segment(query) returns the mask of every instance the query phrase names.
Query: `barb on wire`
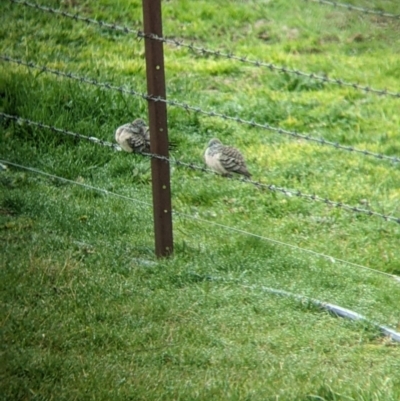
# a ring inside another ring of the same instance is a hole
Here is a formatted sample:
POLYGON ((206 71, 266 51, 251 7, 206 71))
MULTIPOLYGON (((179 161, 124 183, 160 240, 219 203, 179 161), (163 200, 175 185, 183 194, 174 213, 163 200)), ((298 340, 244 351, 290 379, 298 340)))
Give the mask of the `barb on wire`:
MULTIPOLYGON (((255 237, 281 246, 285 246, 297 251, 308 253, 314 256, 320 257, 331 262, 338 262, 366 270, 389 277, 397 281, 400 281, 399 276, 374 269, 369 267, 321 253, 277 240, 250 232, 233 227, 227 226, 223 224, 208 220, 182 212, 177 211, 173 211, 173 214, 219 227, 231 231, 241 234, 255 237)), ((153 206, 150 202, 143 201, 100 188, 47 173, 34 168, 25 166, 5 160, 0 160, 0 163, 29 171, 46 176, 53 179, 57 179, 64 182, 77 185, 88 189, 98 191, 106 195, 118 197, 122 199, 143 204, 147 206, 153 206)))
MULTIPOLYGON (((242 179, 234 179, 234 180, 242 183, 251 184, 258 188, 262 188, 267 189, 272 192, 278 192, 290 197, 297 197, 325 204, 329 206, 339 208, 351 212, 369 215, 382 218, 386 221, 391 221, 400 224, 400 217, 390 215, 386 215, 369 209, 365 209, 340 202, 321 197, 317 195, 304 193, 299 190, 291 190, 271 184, 267 184, 260 182, 244 178, 242 179)), ((113 144, 94 137, 90 137, 75 133, 38 122, 10 115, 0 112, 0 117, 17 121, 42 128, 49 129, 54 132, 62 134, 70 135, 109 147, 118 148, 113 144)), ((193 170, 198 170, 207 173, 217 174, 215 172, 202 166, 170 158, 165 156, 152 153, 142 152, 140 154, 149 158, 155 158, 180 167, 184 167, 193 170)))
POLYGON ((89 24, 94 24, 100 27, 136 35, 139 38, 148 38, 154 40, 160 41, 167 44, 189 49, 191 51, 201 55, 209 55, 217 57, 224 58, 249 64, 253 66, 264 68, 282 73, 292 74, 310 79, 322 81, 322 82, 351 88, 365 92, 385 96, 400 98, 400 92, 396 92, 385 89, 378 89, 356 83, 348 82, 342 79, 336 78, 331 78, 326 75, 320 75, 299 70, 276 65, 270 62, 250 59, 244 56, 239 56, 232 53, 227 53, 217 50, 207 49, 203 47, 194 45, 193 43, 186 43, 181 40, 167 38, 158 36, 154 34, 146 34, 139 30, 82 16, 78 14, 74 14, 22 0, 10 0, 11 3, 19 4, 31 7, 36 9, 76 20, 82 21, 89 24))
POLYGON ((356 6, 349 4, 338 2, 326 0, 305 0, 306 2, 309 1, 325 5, 329 5, 335 7, 339 7, 347 9, 353 11, 358 11, 367 14, 371 14, 378 15, 382 17, 394 18, 395 19, 400 19, 400 14, 397 15, 386 12, 382 10, 375 10, 373 9, 356 6))
POLYGON ((262 124, 254 121, 246 120, 236 116, 230 116, 219 112, 203 110, 202 108, 190 105, 171 99, 165 99, 160 97, 156 97, 134 90, 120 86, 116 86, 109 83, 100 82, 94 79, 84 77, 76 75, 70 72, 64 72, 57 70, 51 69, 45 66, 39 66, 32 62, 27 62, 19 59, 15 59, 7 55, 0 55, 0 60, 14 63, 55 75, 75 80, 84 83, 93 85, 105 89, 118 91, 118 92, 140 97, 149 101, 158 101, 166 103, 166 104, 211 117, 221 118, 225 120, 234 121, 238 123, 267 130, 282 135, 286 135, 294 138, 308 141, 346 151, 372 157, 379 159, 396 163, 400 162, 400 157, 396 156, 390 156, 366 150, 340 144, 340 143, 327 140, 322 137, 315 137, 308 134, 300 133, 295 131, 291 131, 281 128, 272 126, 266 123, 262 124))

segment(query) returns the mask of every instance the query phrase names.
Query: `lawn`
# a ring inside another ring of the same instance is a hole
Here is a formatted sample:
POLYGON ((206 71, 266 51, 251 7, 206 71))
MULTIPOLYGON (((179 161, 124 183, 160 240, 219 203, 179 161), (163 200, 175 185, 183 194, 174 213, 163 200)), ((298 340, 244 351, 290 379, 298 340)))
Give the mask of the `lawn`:
MULTIPOLYGON (((400 20, 304 0, 223 0, 218 8, 213 0, 172 0, 163 2, 163 35, 208 50, 203 52, 167 43, 164 47, 168 100, 201 108, 201 112, 168 103, 168 136, 176 145, 170 157, 202 168, 205 145, 214 136, 242 151, 254 181, 288 190, 278 191, 171 163, 174 240, 174 255, 158 260, 154 254, 150 161, 142 155, 134 155, 34 125, 40 123, 113 143, 115 128, 138 117, 147 119, 147 100, 124 92, 105 88, 103 83, 146 93, 144 42, 132 34, 41 10, 22 2, 2 1, 0 17, 1 55, 53 70, 58 74, 0 59, 0 239, 1 337, 0 400, 316 400, 398 401, 400 397, 400 344, 382 335, 372 321, 400 331, 400 224, 378 215, 400 217, 400 166, 394 160, 400 156, 399 104, 400 80, 400 20), (346 307, 368 318, 366 322, 339 318, 316 306, 310 298, 346 307), (379 214, 359 213, 296 195, 297 191, 379 214), (216 55, 215 51, 273 64, 271 68, 216 55), (356 84, 357 88, 304 76, 312 74, 356 84), (288 291, 304 298, 278 296, 266 288, 288 291), (386 159, 347 150, 351 148, 390 157, 386 159), (5 118, 4 114, 28 119, 32 124, 5 118), (83 82, 64 76, 65 72, 86 78, 83 82), (382 95, 368 91, 364 87, 389 91, 382 95), (320 143, 324 141, 340 144, 344 149, 320 143), (212 116, 213 111, 228 117, 212 116)), ((137 30, 143 29, 141 1, 40 0, 40 5, 137 30)), ((349 4, 399 15, 400 7, 396 0, 347 0, 349 4)))

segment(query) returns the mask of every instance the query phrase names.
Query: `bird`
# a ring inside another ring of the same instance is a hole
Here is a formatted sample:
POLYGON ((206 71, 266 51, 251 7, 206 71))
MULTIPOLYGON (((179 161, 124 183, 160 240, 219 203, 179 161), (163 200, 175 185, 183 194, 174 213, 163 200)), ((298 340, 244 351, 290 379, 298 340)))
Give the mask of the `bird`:
POLYGON ((220 140, 216 138, 212 138, 209 142, 206 150, 204 154, 204 158, 207 165, 216 172, 225 176, 230 176, 234 173, 240 174, 248 178, 252 177, 248 170, 243 156, 237 148, 223 145, 220 140))
POLYGON ((116 141, 124 151, 131 153, 137 153, 146 152, 150 151, 150 136, 149 129, 143 119, 138 118, 131 122, 123 125, 117 128, 115 132, 115 139, 116 141))
MULTIPOLYGON (((115 140, 125 152, 134 153, 150 152, 150 132, 149 128, 144 120, 140 118, 138 118, 131 122, 123 125, 117 128, 115 135, 115 140)), ((175 148, 175 144, 170 142, 168 146, 170 150, 175 148)))

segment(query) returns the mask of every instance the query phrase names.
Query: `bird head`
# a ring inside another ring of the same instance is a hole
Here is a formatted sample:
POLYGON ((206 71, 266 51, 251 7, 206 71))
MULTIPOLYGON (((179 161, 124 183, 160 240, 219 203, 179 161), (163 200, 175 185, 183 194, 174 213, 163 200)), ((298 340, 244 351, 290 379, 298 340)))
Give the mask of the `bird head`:
POLYGON ((220 140, 216 138, 213 138, 209 141, 208 146, 209 147, 210 147, 218 145, 222 145, 221 141, 220 140))
POLYGON ((145 127, 146 125, 145 121, 143 119, 139 118, 135 119, 132 123, 133 126, 138 128, 145 127))

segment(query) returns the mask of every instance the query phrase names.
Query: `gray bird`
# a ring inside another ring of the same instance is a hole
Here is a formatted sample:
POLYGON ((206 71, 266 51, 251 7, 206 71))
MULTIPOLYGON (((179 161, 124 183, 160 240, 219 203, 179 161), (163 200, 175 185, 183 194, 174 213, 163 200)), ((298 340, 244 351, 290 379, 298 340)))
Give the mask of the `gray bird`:
POLYGON ((150 136, 149 129, 143 119, 138 118, 131 122, 118 127, 115 133, 115 139, 124 151, 131 153, 150 152, 150 136))
POLYGON ((252 177, 248 170, 244 159, 241 153, 234 147, 224 145, 216 138, 212 138, 209 142, 204 155, 205 161, 208 166, 215 171, 225 176, 231 176, 232 172, 243 175, 248 178, 252 177))
MULTIPOLYGON (((150 152, 150 131, 144 120, 139 118, 131 122, 118 127, 115 133, 115 139, 122 149, 129 153, 133 153, 150 152)), ((175 144, 170 142, 168 146, 170 150, 176 147, 175 144)))

